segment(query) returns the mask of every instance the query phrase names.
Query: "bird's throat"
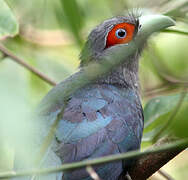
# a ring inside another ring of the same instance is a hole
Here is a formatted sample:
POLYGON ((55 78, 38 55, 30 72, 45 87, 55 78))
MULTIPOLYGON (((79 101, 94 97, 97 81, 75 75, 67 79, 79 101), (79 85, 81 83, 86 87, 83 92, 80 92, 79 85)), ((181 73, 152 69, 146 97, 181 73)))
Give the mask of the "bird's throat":
POLYGON ((118 67, 115 69, 114 69, 106 75, 102 77, 98 80, 97 79, 97 83, 102 84, 100 83, 106 84, 117 85, 121 87, 135 89, 133 90, 139 91, 139 87, 138 70, 138 58, 135 59, 135 58, 136 57, 132 58, 128 61, 126 61, 123 65, 118 67))

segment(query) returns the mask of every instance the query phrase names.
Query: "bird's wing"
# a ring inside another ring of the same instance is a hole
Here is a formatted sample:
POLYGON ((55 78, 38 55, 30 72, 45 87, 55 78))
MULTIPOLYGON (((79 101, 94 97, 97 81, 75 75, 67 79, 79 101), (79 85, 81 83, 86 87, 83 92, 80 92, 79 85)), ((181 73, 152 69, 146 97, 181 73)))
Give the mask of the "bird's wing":
MULTIPOLYGON (((56 152, 61 159, 63 163, 78 161, 117 153, 130 151, 139 148, 141 140, 143 125, 143 119, 141 106, 138 98, 134 92, 130 91, 124 91, 113 86, 105 85, 102 86, 97 85, 91 86, 79 91, 71 98, 65 111, 63 117, 60 121, 56 134, 57 139, 60 144, 56 152)), ((106 171, 110 172, 113 167, 113 174, 115 177, 115 171, 118 175, 122 169, 122 162, 117 162, 106 165, 105 168, 98 168, 97 173, 105 179, 104 175, 106 171)), ((82 179, 86 176, 85 170, 81 171, 76 171, 70 175, 66 174, 68 180, 75 177, 82 179)), ((110 174, 106 175, 110 177, 110 174)))

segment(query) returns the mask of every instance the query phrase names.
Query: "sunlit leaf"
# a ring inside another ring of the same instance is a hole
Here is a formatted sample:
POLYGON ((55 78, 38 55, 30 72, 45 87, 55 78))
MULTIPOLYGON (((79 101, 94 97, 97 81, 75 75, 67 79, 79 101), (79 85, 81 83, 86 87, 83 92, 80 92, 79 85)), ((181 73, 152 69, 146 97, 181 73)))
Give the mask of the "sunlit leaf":
POLYGON ((13 13, 6 3, 5 2, 4 0, 0 0, 0 39, 1 39, 8 36, 13 36, 17 34, 18 32, 18 23, 13 13))

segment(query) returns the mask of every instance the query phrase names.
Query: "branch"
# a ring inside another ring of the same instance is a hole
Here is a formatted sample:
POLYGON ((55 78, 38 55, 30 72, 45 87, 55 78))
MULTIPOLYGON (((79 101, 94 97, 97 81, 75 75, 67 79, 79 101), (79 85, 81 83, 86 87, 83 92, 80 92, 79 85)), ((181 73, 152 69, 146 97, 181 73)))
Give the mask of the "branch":
POLYGON ((19 57, 18 57, 11 52, 7 49, 1 44, 0 45, 0 50, 4 55, 9 57, 14 61, 22 66, 37 76, 41 79, 48 83, 49 84, 53 86, 55 86, 57 83, 48 77, 44 74, 28 64, 22 59, 19 57))
POLYGON ((159 143, 155 146, 154 147, 142 152, 135 151, 119 154, 107 156, 101 158, 97 158, 89 160, 79 161, 81 162, 67 163, 62 165, 58 167, 51 168, 35 169, 26 170, 21 172, 17 172, 13 171, 9 172, 4 172, 0 173, 0 179, 11 178, 26 176, 34 175, 45 174, 60 172, 69 170, 73 170, 89 166, 97 165, 116 161, 123 160, 128 160, 134 158, 140 158, 137 162, 135 166, 129 172, 133 179, 134 180, 144 180, 151 175, 167 162, 184 149, 188 147, 188 139, 180 140, 172 143, 166 144, 165 145, 166 140, 166 138, 163 143, 163 141, 159 143))
MULTIPOLYGON (((172 159, 186 148, 182 146, 177 149, 169 149, 165 151, 158 152, 144 156, 140 157, 137 161, 135 165, 129 170, 129 174, 133 180, 145 180, 148 178, 157 171, 169 161, 172 159)), ((149 150, 156 149, 162 145, 167 144, 169 144, 171 141, 172 140, 168 138, 164 138, 152 146, 149 150)))

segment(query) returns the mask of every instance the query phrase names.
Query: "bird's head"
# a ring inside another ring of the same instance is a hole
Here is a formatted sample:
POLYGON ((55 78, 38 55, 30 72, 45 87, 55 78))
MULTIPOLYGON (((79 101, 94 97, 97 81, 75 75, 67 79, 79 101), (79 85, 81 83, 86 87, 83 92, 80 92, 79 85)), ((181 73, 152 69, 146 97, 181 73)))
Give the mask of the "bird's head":
POLYGON ((80 60, 81 58, 81 66, 87 65, 90 62, 94 60, 98 60, 105 54, 106 54, 111 51, 111 49, 121 45, 126 44, 133 40, 137 33, 140 26, 139 23, 139 17, 135 15, 131 14, 125 17, 123 16, 114 17, 110 19, 106 20, 95 28, 93 29, 89 35, 84 47, 81 53, 80 60))
MULTIPOLYGON (((100 61, 105 56, 109 54, 113 51, 120 46, 123 46, 134 40, 141 26, 139 23, 139 17, 135 15, 131 14, 127 16, 120 16, 116 17, 106 20, 102 23, 92 30, 88 37, 88 39, 81 53, 81 66, 84 66, 93 61, 100 61)), ((127 61, 122 66, 115 69, 107 76, 102 77, 96 81, 103 83, 111 84, 115 84, 123 86, 127 86, 137 84, 138 58, 138 53, 136 52, 133 56, 129 57, 127 61)))

